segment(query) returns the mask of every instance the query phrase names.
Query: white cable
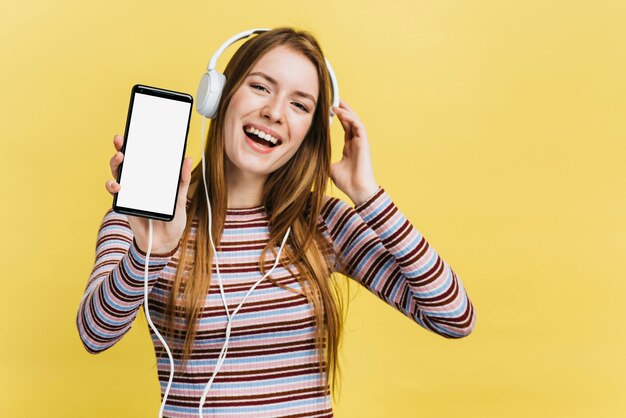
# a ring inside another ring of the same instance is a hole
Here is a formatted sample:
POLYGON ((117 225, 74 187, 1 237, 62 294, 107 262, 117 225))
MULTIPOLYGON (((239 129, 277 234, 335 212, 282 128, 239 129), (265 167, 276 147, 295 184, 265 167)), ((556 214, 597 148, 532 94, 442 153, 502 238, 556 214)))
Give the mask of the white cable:
POLYGON ((201 132, 202 138, 202 147, 201 151, 202 159, 203 184, 207 203, 208 223, 208 230, 210 239, 210 243, 213 250, 213 254, 215 255, 215 261, 216 269, 220 291, 228 320, 230 320, 230 314, 227 303, 225 297, 223 287, 220 276, 219 265, 217 254, 213 241, 212 234, 212 219, 211 208, 207 186, 206 177, 206 168, 204 151, 205 143, 204 130, 205 118, 203 115, 202 118, 201 132))
POLYGON ((209 390, 216 376, 225 360, 233 321, 235 316, 243 305, 246 299, 259 284, 272 273, 280 260, 280 256, 289 235, 291 227, 289 227, 283 239, 272 268, 260 279, 252 286, 244 296, 235 310, 227 321, 227 324, 224 344, 218 357, 214 371, 204 390, 199 407, 199 416, 202 418, 203 414, 202 410, 209 390))
MULTIPOLYGON (((204 390, 199 406, 199 417, 203 418, 203 414, 202 410, 209 390, 226 357, 234 316, 238 313, 246 299, 258 285, 272 273, 279 262, 281 253, 288 238, 291 228, 289 227, 283 239, 272 268, 248 290, 237 307, 230 313, 226 299, 220 274, 218 256, 214 244, 212 234, 212 219, 210 202, 207 189, 204 147, 205 140, 204 133, 205 118, 203 116, 201 129, 203 142, 202 149, 202 166, 205 194, 207 202, 208 220, 208 230, 210 239, 210 243, 213 251, 216 270, 220 292, 227 318, 227 324, 225 332, 225 341, 218 357, 214 371, 204 390)), ((170 362, 170 376, 159 412, 159 418, 163 417, 163 412, 172 383, 174 375, 174 361, 169 347, 153 323, 150 316, 148 306, 148 270, 150 255, 152 249, 153 231, 152 219, 149 220, 148 248, 146 254, 146 259, 144 273, 144 309, 148 323, 163 345, 168 355, 170 362)))
POLYGON ((244 296, 239 304, 234 310, 232 314, 229 311, 219 269, 218 255, 213 242, 212 232, 211 207, 207 187, 204 149, 205 145, 204 126, 206 117, 202 116, 202 124, 201 128, 202 136, 202 166, 205 195, 207 201, 208 223, 208 229, 211 246, 213 250, 215 264, 219 287, 227 318, 227 324, 225 332, 225 340, 217 360, 214 371, 203 392, 199 405, 199 417, 203 418, 203 407, 210 388, 216 376, 225 360, 228 349, 228 345, 234 317, 241 308, 245 300, 258 285, 267 277, 271 274, 277 265, 282 251, 289 235, 291 227, 289 227, 283 239, 275 260, 274 264, 270 270, 250 288, 244 296))
POLYGON ((148 270, 150 255, 152 249, 153 227, 151 218, 148 224, 149 228, 148 247, 146 254, 146 257, 144 273, 144 309, 147 320, 150 326, 157 336, 165 348, 170 361, 170 376, 159 412, 159 418, 163 416, 164 407, 168 396, 173 379, 174 373, 174 361, 170 349, 163 338, 154 325, 149 314, 148 303, 148 270))

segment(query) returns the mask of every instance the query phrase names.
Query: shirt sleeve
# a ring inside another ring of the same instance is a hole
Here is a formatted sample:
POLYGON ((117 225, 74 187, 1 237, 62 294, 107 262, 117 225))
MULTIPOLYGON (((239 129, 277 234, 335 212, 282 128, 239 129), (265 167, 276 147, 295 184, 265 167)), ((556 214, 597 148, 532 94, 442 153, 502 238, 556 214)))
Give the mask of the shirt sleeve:
POLYGON ((322 209, 322 217, 335 254, 335 270, 356 280, 387 303, 399 310, 425 328, 447 338, 459 338, 469 335, 474 328, 476 317, 473 306, 460 280, 450 267, 398 209, 384 189, 380 188, 373 196, 355 208, 336 198, 329 198, 322 209))
MULTIPOLYGON (((120 340, 131 327, 136 315, 144 300, 144 272, 146 264, 146 254, 138 247, 125 215, 118 214, 110 209, 105 215, 101 224, 97 238, 95 260, 92 272, 88 279, 85 292, 79 304, 76 322, 80 337, 87 351, 94 354, 104 351, 120 340)), ((167 254, 150 254, 148 271, 148 292, 152 289, 162 271, 178 248, 167 254)))

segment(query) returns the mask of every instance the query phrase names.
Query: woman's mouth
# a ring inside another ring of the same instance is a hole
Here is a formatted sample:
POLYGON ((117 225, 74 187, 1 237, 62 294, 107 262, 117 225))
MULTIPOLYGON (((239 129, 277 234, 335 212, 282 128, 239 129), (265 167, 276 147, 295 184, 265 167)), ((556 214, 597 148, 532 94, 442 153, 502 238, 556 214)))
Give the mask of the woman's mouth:
POLYGON ((244 127, 244 132, 247 137, 255 143, 261 145, 262 147, 273 148, 282 144, 281 140, 269 134, 251 126, 246 126, 248 127, 244 127))

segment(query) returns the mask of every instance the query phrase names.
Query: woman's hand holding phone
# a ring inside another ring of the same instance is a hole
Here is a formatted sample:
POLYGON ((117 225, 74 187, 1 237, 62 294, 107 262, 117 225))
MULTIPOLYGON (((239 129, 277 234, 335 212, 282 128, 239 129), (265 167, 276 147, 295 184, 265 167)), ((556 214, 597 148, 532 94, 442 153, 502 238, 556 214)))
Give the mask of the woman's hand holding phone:
MULTIPOLYGON (((151 254, 165 254, 170 252, 177 247, 184 231, 187 219, 186 214, 186 199, 191 178, 192 162, 192 158, 188 157, 183 160, 182 172, 176 204, 177 205, 174 218, 168 222, 153 220, 153 240, 151 254)), ((113 143, 117 153, 110 159, 110 166, 113 179, 109 179, 106 184, 107 191, 112 194, 119 192, 121 187, 116 180, 118 173, 118 169, 123 160, 124 156, 121 151, 123 143, 123 138, 119 135, 115 135, 113 143)), ((128 220, 138 246, 142 251, 147 252, 148 244, 148 219, 131 215, 127 215, 128 220)))

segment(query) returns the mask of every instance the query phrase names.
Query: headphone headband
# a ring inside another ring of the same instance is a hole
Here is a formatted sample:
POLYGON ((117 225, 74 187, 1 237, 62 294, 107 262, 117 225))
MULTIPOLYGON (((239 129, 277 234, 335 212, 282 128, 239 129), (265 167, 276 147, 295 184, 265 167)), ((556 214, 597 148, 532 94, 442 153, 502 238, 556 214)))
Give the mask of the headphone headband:
MULTIPOLYGON (((216 70, 217 61, 226 48, 232 44, 251 35, 266 32, 272 30, 265 28, 258 28, 244 31, 233 36, 224 42, 211 58, 207 67, 207 71, 202 78, 196 94, 196 110, 202 115, 212 119, 216 116, 221 95, 226 79, 224 75, 216 70)), ((329 61, 325 58, 326 67, 330 77, 333 93, 333 101, 332 106, 339 106, 339 89, 337 80, 335 74, 329 61)), ((331 122, 334 115, 331 110, 330 115, 331 122)))
POLYGON ((272 29, 261 28, 257 29, 253 29, 241 32, 233 36, 223 43, 217 51, 213 55, 208 65, 207 70, 214 70, 218 59, 227 47, 236 42, 240 40, 248 37, 252 35, 269 31, 272 29))

